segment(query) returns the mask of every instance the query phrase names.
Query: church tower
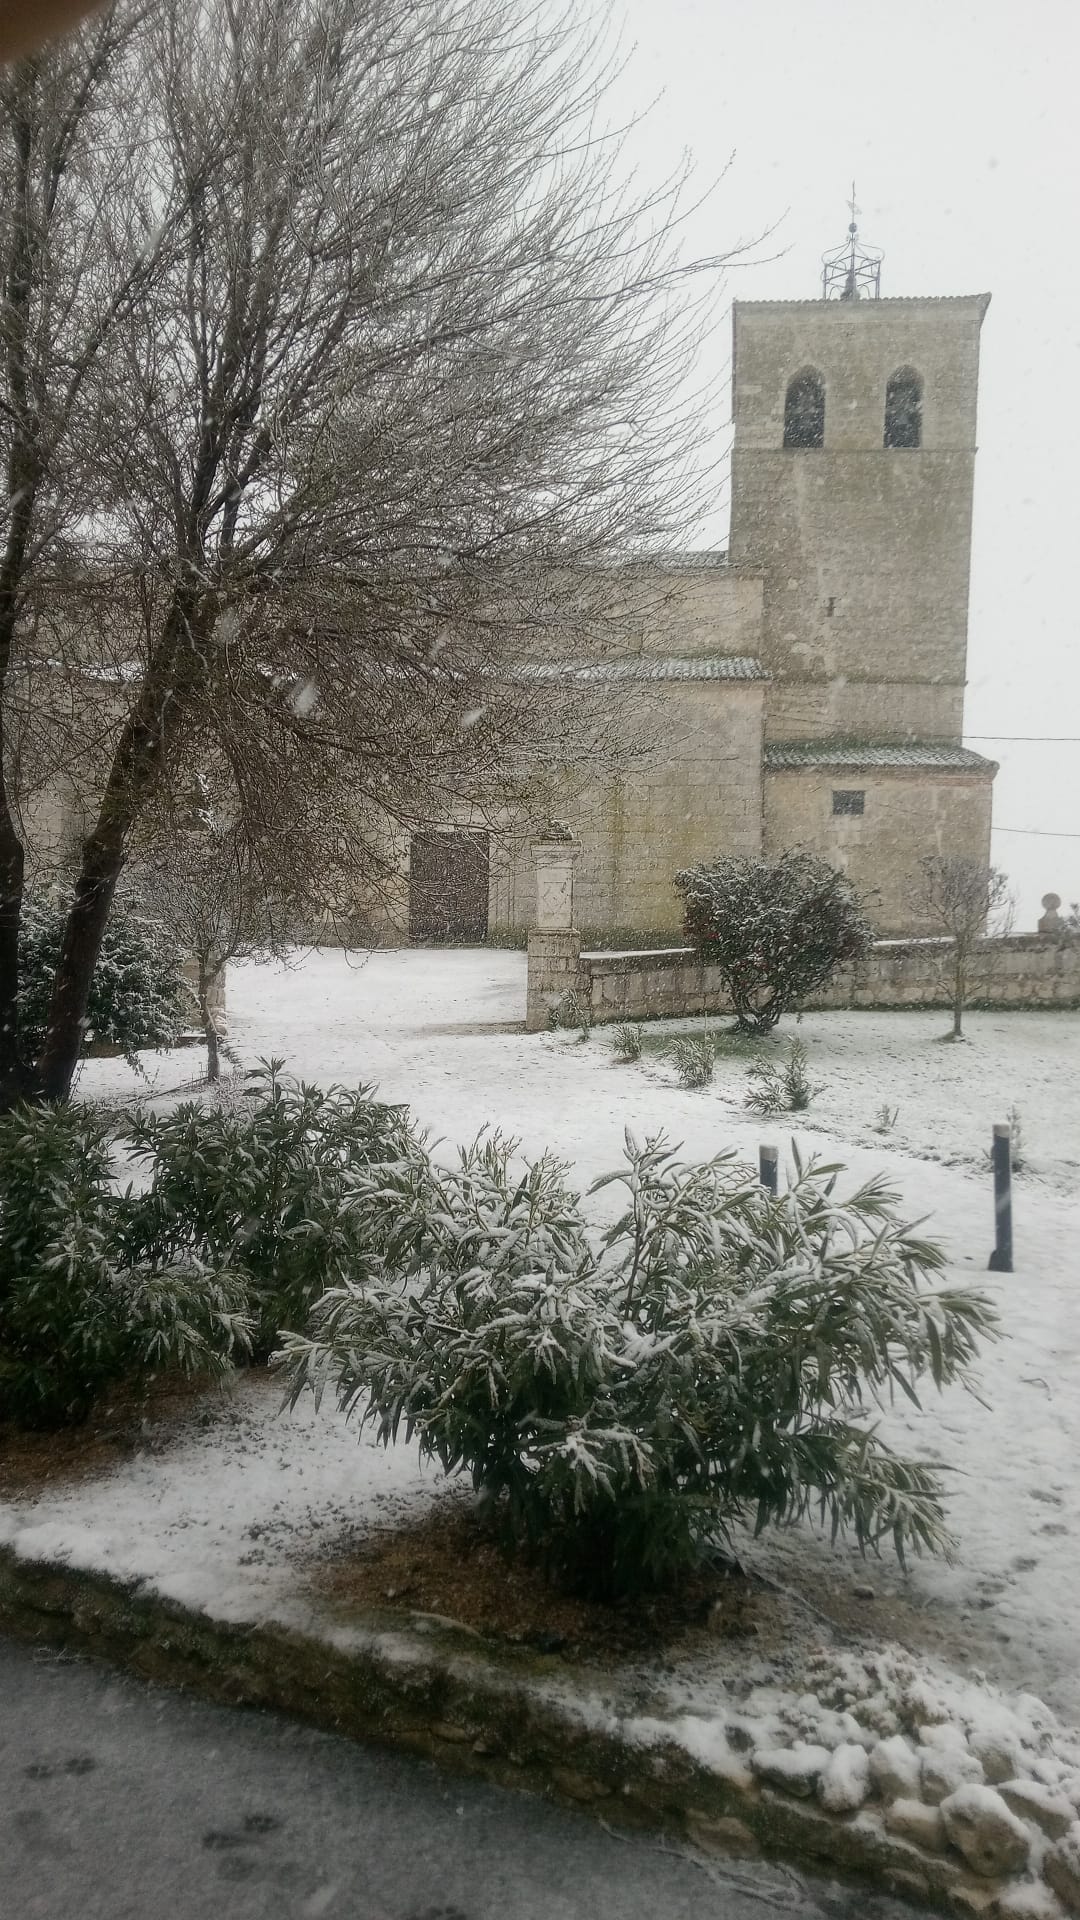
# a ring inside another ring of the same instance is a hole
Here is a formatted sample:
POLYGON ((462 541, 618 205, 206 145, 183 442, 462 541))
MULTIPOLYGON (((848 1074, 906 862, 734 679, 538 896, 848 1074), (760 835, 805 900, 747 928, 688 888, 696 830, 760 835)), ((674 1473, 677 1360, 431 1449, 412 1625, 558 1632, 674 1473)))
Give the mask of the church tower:
POLYGON ((853 206, 848 239, 825 263, 820 299, 734 303, 731 562, 761 573, 763 598, 761 658, 771 677, 766 706, 765 847, 811 844, 879 893, 882 928, 911 925, 897 860, 909 868, 925 852, 951 851, 988 858, 992 763, 962 748, 980 329, 990 297, 880 298, 880 257, 859 244, 853 206))

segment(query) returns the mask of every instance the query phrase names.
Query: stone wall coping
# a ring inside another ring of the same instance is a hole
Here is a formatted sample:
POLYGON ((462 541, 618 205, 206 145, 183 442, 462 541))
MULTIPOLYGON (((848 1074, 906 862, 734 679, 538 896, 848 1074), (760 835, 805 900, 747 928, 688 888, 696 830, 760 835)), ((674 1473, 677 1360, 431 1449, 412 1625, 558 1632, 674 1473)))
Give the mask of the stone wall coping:
MULTIPOLYGON (((641 972, 657 967, 680 969, 703 964, 694 948, 681 946, 662 949, 582 952, 580 958, 593 975, 641 972)), ((1006 951, 1033 954, 1062 948, 1080 937, 1067 931, 1013 934, 980 940, 973 951, 988 954, 1006 951)), ((892 959, 902 958, 905 953, 922 953, 928 948, 949 949, 953 944, 950 936, 914 936, 884 939, 874 942, 871 953, 880 953, 892 959)))
POLYGON ((593 972, 623 972, 640 971, 659 964, 666 966, 700 964, 695 949, 688 947, 673 947, 669 948, 641 950, 582 952, 580 958, 583 964, 587 963, 593 972))
MULTIPOLYGON (((681 1734, 689 1716, 658 1719, 615 1690, 607 1673, 600 1695, 591 1676, 562 1669, 557 1657, 494 1646, 473 1629, 438 1615, 414 1615, 408 1625, 375 1609, 359 1610, 347 1623, 312 1610, 305 1626, 272 1618, 221 1618, 133 1581, 51 1560, 28 1560, 0 1545, 0 1628, 31 1643, 103 1657, 154 1683, 175 1686, 232 1706, 275 1708, 342 1735, 376 1742, 518 1791, 524 1788, 622 1825, 671 1833, 707 1855, 753 1856, 829 1868, 850 1884, 862 1881, 949 1915, 1005 1914, 994 1897, 1017 1892, 1019 1860, 973 1874, 959 1851, 894 1826, 891 1803, 873 1802, 869 1763, 863 1762, 858 1798, 830 1799, 822 1785, 834 1754, 824 1747, 775 1745, 744 1753, 729 1746, 727 1717, 715 1721, 717 1756, 698 1755, 681 1734)), ((1013 1821, 1027 1852, 1038 1831, 1013 1821)), ((913 1804, 932 1822, 933 1807, 913 1804)))

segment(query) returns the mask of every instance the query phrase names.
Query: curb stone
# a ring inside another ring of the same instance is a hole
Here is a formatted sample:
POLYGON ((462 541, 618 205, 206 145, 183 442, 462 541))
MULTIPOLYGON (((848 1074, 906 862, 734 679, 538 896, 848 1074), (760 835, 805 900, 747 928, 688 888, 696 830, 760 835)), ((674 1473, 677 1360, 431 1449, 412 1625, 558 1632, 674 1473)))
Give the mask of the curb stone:
POLYGON ((705 1851, 837 1869, 843 1876, 952 1915, 994 1915, 996 1900, 1010 1889, 972 1875, 960 1858, 929 1853, 887 1828, 880 1802, 843 1815, 736 1771, 720 1774, 696 1758, 654 1719, 643 1725, 616 1711, 576 1713, 571 1695, 558 1692, 559 1662, 548 1658, 517 1664, 450 1626, 408 1631, 375 1616, 347 1633, 328 1621, 326 1639, 281 1624, 222 1621, 108 1576, 22 1558, 0 1547, 0 1628, 15 1637, 96 1655, 154 1682, 191 1690, 219 1703, 281 1709, 329 1731, 392 1746, 506 1787, 533 1790, 619 1825, 668 1830, 705 1851))

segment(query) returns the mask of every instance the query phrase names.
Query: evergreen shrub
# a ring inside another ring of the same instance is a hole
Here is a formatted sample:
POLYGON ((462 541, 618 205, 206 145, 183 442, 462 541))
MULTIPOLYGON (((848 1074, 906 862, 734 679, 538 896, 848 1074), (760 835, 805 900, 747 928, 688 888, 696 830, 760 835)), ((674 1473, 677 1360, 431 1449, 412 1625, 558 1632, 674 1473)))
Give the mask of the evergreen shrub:
POLYGON ((596 1185, 623 1184, 627 1206, 597 1248, 561 1164, 547 1157, 518 1172, 510 1142, 483 1137, 415 1193, 416 1225, 403 1224, 396 1254, 322 1295, 309 1333, 288 1335, 281 1355, 292 1393, 333 1391, 342 1410, 389 1442, 408 1434, 449 1473, 463 1468, 511 1543, 538 1556, 552 1575, 604 1599, 671 1584, 733 1538, 742 1521, 758 1531, 814 1511, 867 1549, 890 1537, 898 1553, 948 1546, 940 1478, 933 1468, 893 1453, 866 1409, 898 1389, 913 1401, 925 1376, 939 1388, 968 1377, 980 1337, 994 1332, 994 1309, 978 1291, 939 1283, 944 1254, 897 1218, 896 1199, 877 1178, 841 1201, 834 1167, 799 1163, 787 1192, 773 1198, 728 1155, 699 1166, 682 1165, 662 1137, 640 1144, 627 1134, 626 1167, 596 1185))
POLYGON ((744 1029, 769 1032, 783 1015, 828 981, 838 967, 862 957, 874 936, 856 895, 846 877, 826 861, 808 853, 788 852, 775 862, 753 856, 725 856, 677 873, 674 885, 684 900, 684 928, 704 963, 717 968, 730 995, 738 1025, 744 1029))
POLYGON ((786 1060, 780 1065, 766 1061, 755 1062, 749 1069, 749 1077, 752 1083, 747 1093, 745 1104, 750 1110, 763 1115, 788 1111, 803 1111, 809 1107, 812 1100, 822 1089, 811 1084, 809 1077, 807 1050, 801 1041, 794 1039, 790 1043, 786 1060))
POLYGON ((21 1107, 0 1117, 0 1411, 26 1426, 60 1426, 84 1419, 98 1393, 119 1380, 169 1369, 215 1374, 228 1371, 233 1354, 245 1350, 250 1332, 244 1279, 225 1271, 210 1273, 197 1263, 131 1258, 125 1247, 125 1213, 130 1201, 115 1191, 103 1122, 83 1108, 21 1107))
POLYGON ((643 1048, 643 1037, 641 1025, 630 1022, 622 1022, 615 1027, 612 1042, 613 1050, 620 1063, 635 1063, 641 1059, 643 1048))
POLYGON ((304 1327, 312 1304, 326 1286, 360 1275, 394 1245, 400 1221, 416 1226, 418 1193, 426 1177, 428 1159, 404 1109, 375 1101, 369 1088, 315 1087, 296 1080, 275 1059, 248 1074, 248 1098, 227 1108, 185 1103, 163 1117, 142 1112, 132 1119, 130 1148, 150 1173, 146 1192, 132 1200, 128 1234, 136 1256, 235 1271, 246 1278, 255 1326, 255 1357, 267 1356, 282 1329, 304 1327))
POLYGON ((687 1088, 700 1088, 711 1082, 715 1068, 716 1050, 712 1037, 706 1033, 701 1035, 678 1036, 666 1051, 681 1085, 687 1088))
MULTIPOLYGON (((183 983, 180 951, 159 925, 140 916, 126 901, 118 899, 109 917, 91 982, 87 1012, 86 1042, 118 1048, 131 1062, 139 1050, 173 1046, 181 1031, 190 997, 183 983)), ((36 1058, 43 1041, 68 908, 58 894, 28 892, 24 898, 19 937, 19 1017, 24 1053, 36 1058)))

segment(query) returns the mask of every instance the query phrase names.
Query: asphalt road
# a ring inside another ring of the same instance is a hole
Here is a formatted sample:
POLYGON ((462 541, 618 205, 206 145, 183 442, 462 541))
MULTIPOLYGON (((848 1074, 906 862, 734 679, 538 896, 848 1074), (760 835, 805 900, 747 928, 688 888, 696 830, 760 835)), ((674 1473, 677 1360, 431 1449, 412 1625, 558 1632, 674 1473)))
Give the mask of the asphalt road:
POLYGON ((651 1837, 622 1837, 537 1799, 451 1778, 428 1765, 320 1733, 275 1714, 225 1709, 150 1687, 100 1666, 0 1641, 0 1920, 353 1920, 778 1920, 908 1920, 902 1905, 764 1867, 694 1860, 651 1837))

